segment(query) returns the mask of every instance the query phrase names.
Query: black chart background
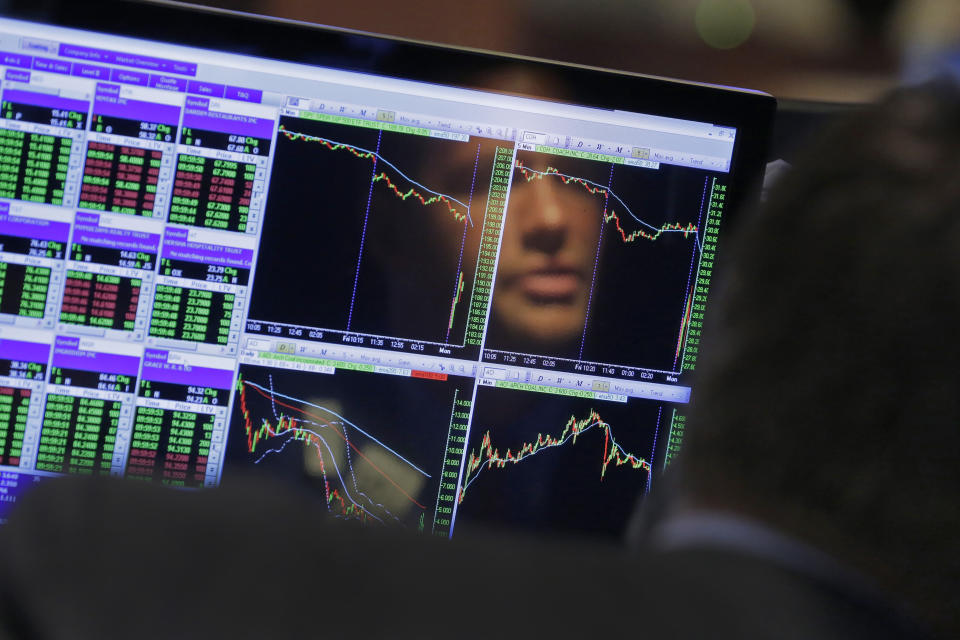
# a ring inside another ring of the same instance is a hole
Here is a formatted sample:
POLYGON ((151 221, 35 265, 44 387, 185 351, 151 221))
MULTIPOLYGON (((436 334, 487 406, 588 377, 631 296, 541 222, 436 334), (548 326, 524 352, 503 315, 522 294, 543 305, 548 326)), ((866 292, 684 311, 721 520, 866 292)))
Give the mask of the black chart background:
MULTIPOLYGON (((559 447, 545 449, 518 463, 509 463, 503 468, 486 468, 478 474, 459 505, 454 526, 454 536, 481 527, 521 528, 552 533, 586 533, 618 536, 622 533, 638 499, 647 488, 648 475, 645 470, 611 464, 601 481, 604 433, 598 426, 559 447)), ((478 453, 485 433, 490 430, 492 445, 503 455, 508 447, 515 453, 522 444, 535 442, 538 434, 558 436, 572 415, 583 421, 592 409, 611 426, 611 433, 626 452, 650 461, 655 437, 659 448, 666 444, 665 430, 669 427, 670 408, 664 406, 657 431, 659 403, 634 399, 624 403, 573 398, 482 386, 478 388, 466 460, 471 452, 478 453)), ((462 476, 466 480, 466 465, 462 476)))
MULTIPOLYGON (((372 160, 359 158, 344 150, 331 151, 317 142, 291 140, 279 133, 264 221, 261 253, 251 299, 250 319, 443 343, 447 340, 447 325, 457 277, 457 267, 464 225, 443 210, 443 204, 422 205, 412 197, 404 202, 391 193, 383 180, 371 187, 374 166, 372 160), (368 198, 371 204, 366 234, 362 232, 368 198), (355 276, 362 237, 364 245, 359 277, 355 276), (357 293, 352 318, 349 310, 356 278, 357 293)), ((480 151, 471 206, 472 227, 468 229, 463 255, 465 287, 449 342, 462 345, 496 143, 490 140, 475 138, 461 142, 384 131, 378 153, 416 181, 432 189, 468 202, 478 143, 480 151)), ((321 137, 373 151, 377 148, 377 130, 284 117, 280 120, 287 130, 321 137)), ((412 186, 379 160, 375 172, 385 171, 402 192, 412 186)))
MULTIPOLYGON (((680 233, 664 234, 652 242, 641 237, 625 245, 612 221, 603 225, 603 235, 583 351, 582 360, 662 370, 672 370, 686 298, 686 288, 695 241, 692 235, 686 238, 680 233)), ((710 172, 661 164, 658 170, 614 165, 611 188, 630 208, 637 217, 658 228, 664 223, 697 224, 702 202, 704 212, 700 227, 705 225, 710 172), (708 190, 704 198, 705 178, 708 190)), ((543 172, 549 165, 569 175, 585 178, 606 187, 610 178, 610 163, 567 158, 519 150, 516 158, 530 168, 543 172)), ((529 346, 499 330, 496 309, 497 290, 495 282, 489 332, 484 348, 529 354, 529 346)), ((628 234, 641 227, 611 196, 608 206, 618 213, 624 231, 628 234)), ((578 338, 574 344, 566 344, 550 353, 537 354, 578 360, 580 342, 578 338)), ((603 195, 596 195, 596 231, 590 239, 595 255, 604 203, 603 195)), ((526 180, 515 168, 512 189, 526 187, 526 180)), ((518 222, 508 201, 505 231, 518 222)), ((582 185, 570 183, 563 188, 586 193, 582 185)))
MULTIPOLYGON (((271 376, 274 391, 329 407, 373 436, 430 475, 412 497, 427 508, 421 511, 413 505, 401 520, 405 526, 415 527, 422 512, 427 531, 433 522, 455 392, 458 388, 458 397, 468 399, 473 379, 456 377, 442 381, 341 370, 332 375, 241 364, 240 373, 243 380, 271 389, 271 376)), ((285 483, 293 490, 303 491, 322 501, 325 494, 321 476, 308 474, 304 460, 303 443, 292 443, 279 452, 269 454, 257 465, 254 461, 270 448, 278 448, 289 436, 281 436, 270 442, 261 440, 255 455, 249 454, 239 392, 235 395, 222 480, 225 485, 238 475, 263 474, 285 483)), ((256 430, 264 417, 276 424, 270 401, 247 387, 247 406, 252 424, 256 430)), ((350 438, 362 451, 370 441, 351 428, 350 438)), ((327 467, 331 488, 341 487, 336 472, 327 467)), ((396 497, 393 487, 380 485, 384 492, 370 497, 396 497)), ((352 460, 355 470, 364 464, 354 449, 352 460)), ((278 405, 277 413, 296 416, 300 414, 278 405)), ((328 415, 317 409, 299 404, 303 408, 319 415, 328 415)), ((298 405, 289 399, 277 398, 288 404, 298 405)), ((355 496, 352 483, 346 489, 355 496)), ((344 472, 344 480, 350 484, 349 476, 344 472)), ((329 465, 329 455, 325 455, 325 464, 329 465)))

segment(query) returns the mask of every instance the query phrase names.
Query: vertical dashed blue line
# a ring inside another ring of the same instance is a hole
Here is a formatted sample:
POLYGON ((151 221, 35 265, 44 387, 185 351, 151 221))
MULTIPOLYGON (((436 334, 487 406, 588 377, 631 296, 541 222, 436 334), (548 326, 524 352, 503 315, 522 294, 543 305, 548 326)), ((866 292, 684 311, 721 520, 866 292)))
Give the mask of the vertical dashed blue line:
POLYGON ((585 339, 588 325, 593 293, 598 269, 599 259, 603 236, 603 232, 612 182, 613 173, 615 165, 611 163, 607 187, 604 196, 604 206, 600 223, 600 229, 593 273, 588 299, 582 336, 578 359, 582 360, 585 343, 585 339))
POLYGON ((651 453, 648 461, 650 468, 648 472, 646 488, 646 493, 648 494, 651 488, 653 469, 658 435, 662 417, 663 405, 660 405, 658 412, 658 416, 655 431, 651 453))
MULTIPOLYGON (((695 242, 693 247, 687 281, 684 291, 684 298, 681 319, 681 331, 683 330, 682 323, 682 319, 686 313, 687 298, 686 297, 690 290, 690 285, 694 268, 698 247, 702 247, 702 242, 698 239, 702 228, 703 209, 705 201, 705 196, 709 179, 709 176, 705 177, 698 218, 696 236, 697 242, 695 242)), ((674 356, 673 369, 676 373, 677 365, 680 356, 680 351, 674 356)), ((682 336, 677 339, 682 339, 682 336)))
POLYGON ((358 283, 360 268, 365 241, 365 237, 369 216, 372 199, 372 193, 375 182, 377 163, 382 136, 382 128, 378 132, 378 136, 376 148, 376 154, 373 159, 373 168, 365 213, 360 246, 358 254, 357 265, 346 326, 346 330, 349 331, 351 325, 358 283))
POLYGON ((705 176, 703 189, 697 223, 697 232, 698 246, 702 247, 702 241, 700 238, 700 234, 703 229, 702 224, 704 209, 705 197, 709 181, 709 176, 705 176))
MULTIPOLYGON (((468 227, 467 223, 465 220, 461 243, 460 252, 458 260, 458 265, 455 274, 453 299, 456 299, 460 272, 468 227)), ((472 198, 474 193, 476 177, 481 146, 478 142, 472 179, 471 179, 469 196, 467 205, 468 217, 472 204, 472 198)), ((452 325, 448 319, 448 326, 445 338, 445 343, 449 344, 449 338, 452 325)))

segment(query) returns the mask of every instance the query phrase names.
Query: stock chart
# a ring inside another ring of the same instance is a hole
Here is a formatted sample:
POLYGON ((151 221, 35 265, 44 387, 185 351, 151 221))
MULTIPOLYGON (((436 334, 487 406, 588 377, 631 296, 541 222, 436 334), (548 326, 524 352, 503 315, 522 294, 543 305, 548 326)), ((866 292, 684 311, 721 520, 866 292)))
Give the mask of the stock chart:
POLYGON ((713 181, 707 172, 663 165, 658 170, 519 150, 513 165, 513 174, 486 344, 487 349, 649 368, 677 372, 692 303, 713 181))
MULTIPOLYGON (((292 288, 253 287, 250 318, 337 331, 422 341, 461 347, 467 344, 471 302, 485 310, 490 278, 483 282, 482 266, 492 269, 493 254, 481 265, 481 249, 495 250, 495 244, 483 247, 484 229, 499 223, 499 208, 491 218, 488 196, 497 151, 493 141, 475 138, 464 141, 437 138, 410 132, 403 127, 387 130, 284 116, 281 120, 263 232, 263 244, 283 248, 260 257, 260 268, 272 274, 271 282, 289 282, 292 288)), ((472 345, 479 346, 479 335, 474 335, 472 345)))
POLYGON ((581 398, 568 398, 480 386, 477 392, 473 420, 462 473, 455 526, 458 533, 480 525, 520 526, 534 530, 609 533, 622 531, 636 499, 647 489, 657 443, 662 436, 669 417, 659 403, 634 399, 628 403, 606 402, 581 398))
POLYGON ((444 530, 443 516, 451 511, 456 470, 447 473, 446 449, 451 432, 464 428, 457 398, 469 398, 469 379, 432 380, 340 370, 333 375, 242 365, 235 393, 224 481, 229 482, 229 473, 265 473, 313 492, 334 517, 435 532, 438 526, 444 530))

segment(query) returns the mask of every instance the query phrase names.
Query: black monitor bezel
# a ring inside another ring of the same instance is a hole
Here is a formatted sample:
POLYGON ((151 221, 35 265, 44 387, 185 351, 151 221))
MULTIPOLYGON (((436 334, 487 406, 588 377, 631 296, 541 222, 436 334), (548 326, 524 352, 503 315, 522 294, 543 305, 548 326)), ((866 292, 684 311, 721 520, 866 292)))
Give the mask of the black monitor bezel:
POLYGON ((416 41, 177 2, 122 0, 91 0, 85 3, 55 0, 11 0, 5 15, 10 18, 168 43, 430 83, 510 94, 493 79, 519 72, 560 82, 538 82, 523 96, 570 103, 608 110, 621 110, 735 127, 738 131, 732 164, 730 209, 753 205, 758 197, 777 100, 765 93, 669 79, 416 41), (561 85, 563 96, 554 92, 561 85))

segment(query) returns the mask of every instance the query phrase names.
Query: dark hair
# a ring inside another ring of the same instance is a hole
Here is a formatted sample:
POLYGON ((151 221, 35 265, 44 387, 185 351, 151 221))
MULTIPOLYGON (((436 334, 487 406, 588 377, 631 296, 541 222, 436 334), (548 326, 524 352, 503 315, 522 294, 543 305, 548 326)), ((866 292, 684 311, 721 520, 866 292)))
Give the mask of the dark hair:
POLYGON ((727 251, 731 258, 710 310, 685 443, 675 471, 680 490, 702 504, 740 508, 817 544, 856 567, 930 619, 934 626, 960 636, 960 380, 960 123, 960 89, 944 82, 898 93, 857 113, 808 149, 793 171, 776 186, 764 207, 746 219, 727 251))

